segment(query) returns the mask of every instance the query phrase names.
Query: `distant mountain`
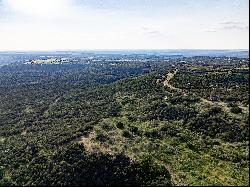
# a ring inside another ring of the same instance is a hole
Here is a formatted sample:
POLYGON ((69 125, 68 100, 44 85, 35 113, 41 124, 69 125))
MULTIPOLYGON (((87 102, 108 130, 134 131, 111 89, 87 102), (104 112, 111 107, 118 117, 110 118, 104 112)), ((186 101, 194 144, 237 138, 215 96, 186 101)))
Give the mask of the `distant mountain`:
POLYGON ((91 51, 87 51, 97 54, 138 54, 153 55, 157 55, 176 56, 183 56, 187 57, 196 56, 220 56, 235 57, 248 58, 249 56, 249 50, 200 50, 196 49, 192 50, 186 49, 182 49, 180 50, 108 50, 100 51, 102 50, 91 51))

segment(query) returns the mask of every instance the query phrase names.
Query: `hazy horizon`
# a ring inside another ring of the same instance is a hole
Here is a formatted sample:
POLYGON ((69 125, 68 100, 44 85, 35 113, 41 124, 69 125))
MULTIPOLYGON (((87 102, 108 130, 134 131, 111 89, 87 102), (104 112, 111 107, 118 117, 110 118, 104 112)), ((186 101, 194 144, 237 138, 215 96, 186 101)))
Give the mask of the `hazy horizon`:
POLYGON ((191 49, 193 48, 187 49, 183 49, 179 48, 181 49, 60 49, 42 50, 44 49, 38 50, 0 50, 0 52, 74 52, 81 51, 79 52, 96 51, 238 51, 243 52, 248 51, 249 53, 249 49, 248 48, 242 49, 191 49))
POLYGON ((200 49, 209 50, 249 50, 249 0, 156 0, 152 1, 146 0, 140 0, 136 1, 130 0, 54 0, 0 0, 0 51, 57 51, 61 50, 65 51, 69 50, 73 51, 82 50, 183 50, 196 50, 200 49))

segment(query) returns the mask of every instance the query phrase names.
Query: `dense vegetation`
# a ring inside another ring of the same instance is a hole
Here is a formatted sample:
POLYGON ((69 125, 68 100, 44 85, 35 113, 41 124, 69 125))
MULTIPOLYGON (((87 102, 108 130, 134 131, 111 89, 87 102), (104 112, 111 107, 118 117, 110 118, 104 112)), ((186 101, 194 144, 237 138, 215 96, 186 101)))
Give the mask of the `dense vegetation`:
POLYGON ((248 61, 235 58, 233 62, 226 62, 220 63, 220 59, 197 57, 189 59, 191 63, 184 63, 175 59, 167 63, 157 62, 151 65, 145 62, 130 62, 90 64, 46 65, 8 65, 0 68, 0 185, 248 185, 249 179, 249 102, 248 98, 249 80, 248 61), (168 80, 169 75, 175 76, 168 80))

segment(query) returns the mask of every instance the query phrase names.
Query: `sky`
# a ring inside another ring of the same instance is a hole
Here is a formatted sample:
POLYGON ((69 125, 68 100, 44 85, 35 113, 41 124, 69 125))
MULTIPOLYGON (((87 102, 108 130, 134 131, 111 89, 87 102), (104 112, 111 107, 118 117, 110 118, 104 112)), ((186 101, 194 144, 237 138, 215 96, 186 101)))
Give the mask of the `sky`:
POLYGON ((0 50, 4 51, 11 50, 83 50, 106 49, 249 49, 249 0, 0 0, 0 50))

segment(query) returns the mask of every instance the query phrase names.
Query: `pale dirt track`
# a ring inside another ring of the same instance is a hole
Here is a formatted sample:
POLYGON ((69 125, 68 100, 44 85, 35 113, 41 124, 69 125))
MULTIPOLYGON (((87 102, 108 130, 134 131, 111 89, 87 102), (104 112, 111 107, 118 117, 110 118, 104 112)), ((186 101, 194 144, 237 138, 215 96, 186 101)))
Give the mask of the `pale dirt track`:
POLYGON ((174 73, 169 72, 167 75, 167 76, 164 82, 163 83, 164 87, 167 87, 171 89, 172 90, 180 90, 180 89, 173 86, 169 83, 171 79, 173 79, 175 75, 178 71, 178 70, 177 68, 174 72, 174 73))
MULTIPOLYGON (((164 87, 168 87, 169 89, 177 91, 181 91, 181 89, 179 88, 177 88, 171 85, 170 82, 174 77, 178 71, 178 69, 177 69, 172 73, 170 72, 168 73, 166 78, 164 82, 163 83, 164 87)), ((219 102, 215 101, 211 101, 204 98, 201 98, 201 100, 204 104, 215 105, 219 106, 224 110, 222 111, 229 112, 230 114, 230 109, 227 105, 227 103, 220 101, 219 102)), ((248 107, 240 106, 238 107, 242 108, 243 112, 243 113, 247 113, 249 112, 248 107)))

